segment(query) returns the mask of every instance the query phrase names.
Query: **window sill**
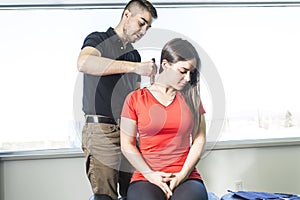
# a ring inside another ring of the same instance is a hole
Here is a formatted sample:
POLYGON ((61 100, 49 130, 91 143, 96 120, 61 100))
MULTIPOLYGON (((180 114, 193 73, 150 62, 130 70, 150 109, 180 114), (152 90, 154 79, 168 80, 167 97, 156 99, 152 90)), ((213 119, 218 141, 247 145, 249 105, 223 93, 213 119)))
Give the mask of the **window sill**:
MULTIPOLYGON (((286 138, 266 139, 262 139, 240 140, 222 141, 216 142, 207 142, 206 148, 213 151, 216 150, 245 149, 243 148, 258 148, 275 147, 296 146, 300 146, 300 137, 293 138, 286 138)), ((4 161, 27 160, 46 159, 69 158, 83 158, 84 154, 80 148, 67 148, 63 149, 54 149, 22 151, 18 151, 14 152, 13 151, 5 152, 0 152, 0 162, 4 161)))
POLYGON ((300 145, 300 137, 291 137, 289 138, 282 138, 262 139, 257 139, 237 140, 233 140, 214 142, 207 142, 207 149, 214 150, 238 149, 249 148, 259 148, 274 147, 293 146, 300 145))
POLYGON ((26 160, 43 159, 47 159, 66 158, 73 158, 84 157, 84 155, 81 149, 79 148, 63 148, 61 149, 54 149, 36 150, 18 151, 0 152, 0 162, 2 161, 21 160, 26 160))

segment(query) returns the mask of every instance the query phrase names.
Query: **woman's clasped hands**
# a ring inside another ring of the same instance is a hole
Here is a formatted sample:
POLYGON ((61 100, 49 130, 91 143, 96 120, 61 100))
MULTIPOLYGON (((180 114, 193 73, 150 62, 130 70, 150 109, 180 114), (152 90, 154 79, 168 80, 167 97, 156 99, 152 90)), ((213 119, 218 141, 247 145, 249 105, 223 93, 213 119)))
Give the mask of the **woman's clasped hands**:
POLYGON ((168 200, 172 195, 173 194, 172 191, 182 182, 182 178, 181 180, 179 173, 168 173, 157 171, 153 171, 144 174, 145 178, 150 182, 158 186, 165 194, 168 200))

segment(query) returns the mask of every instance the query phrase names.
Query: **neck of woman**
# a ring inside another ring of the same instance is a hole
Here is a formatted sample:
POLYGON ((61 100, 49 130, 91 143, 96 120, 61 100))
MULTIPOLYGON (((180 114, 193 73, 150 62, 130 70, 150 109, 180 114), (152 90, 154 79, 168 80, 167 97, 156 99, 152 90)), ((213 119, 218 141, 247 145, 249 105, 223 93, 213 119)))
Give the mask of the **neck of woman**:
POLYGON ((160 94, 166 95, 166 97, 174 98, 176 94, 176 89, 171 86, 170 85, 168 82, 168 78, 160 75, 159 76, 156 80, 151 86, 150 89, 152 89, 152 91, 162 93, 160 94))

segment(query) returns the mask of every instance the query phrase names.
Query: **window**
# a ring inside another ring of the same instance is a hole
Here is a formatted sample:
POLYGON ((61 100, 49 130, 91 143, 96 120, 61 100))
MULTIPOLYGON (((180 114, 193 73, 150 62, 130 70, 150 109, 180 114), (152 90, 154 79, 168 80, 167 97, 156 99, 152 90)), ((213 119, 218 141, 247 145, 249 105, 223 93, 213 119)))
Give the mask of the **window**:
MULTIPOLYGON (((207 111, 208 140, 212 142, 221 141, 290 138, 300 138, 300 108, 298 104, 300 96, 296 91, 297 86, 300 82, 297 71, 300 62, 296 55, 299 50, 300 39, 296 36, 300 33, 300 23, 296 20, 299 14, 299 7, 232 7, 202 8, 187 8, 177 9, 176 14, 172 19, 176 22, 183 21, 180 25, 167 23, 163 20, 155 22, 155 26, 162 27, 171 27, 168 29, 180 33, 193 40, 205 51, 202 55, 205 59, 203 64, 201 90, 203 103, 207 111), (226 113, 222 113, 223 106, 225 106, 226 113)), ((159 17, 164 19, 170 14, 168 8, 160 10, 159 17)))
MULTIPOLYGON (((202 99, 207 112, 208 137, 219 141, 272 138, 300 138, 300 97, 297 88, 300 84, 297 72, 300 64, 298 57, 300 42, 299 36, 300 32, 299 20, 300 16, 300 7, 207 7, 196 6, 192 7, 174 8, 158 7, 159 18, 154 22, 153 27, 145 37, 150 36, 157 28, 178 33, 192 39, 201 47, 211 63, 220 79, 221 93, 225 93, 224 100, 212 93, 213 77, 206 77, 210 72, 208 66, 203 66, 202 83, 202 99), (217 107, 224 105, 225 112, 223 118, 218 118, 213 115, 217 107), (214 130, 215 125, 223 125, 220 134, 214 130)), ((0 145, 0 151, 29 150, 80 147, 81 112, 79 107, 81 101, 80 92, 81 77, 76 68, 76 60, 84 38, 88 33, 98 30, 105 30, 110 26, 114 26, 118 23, 119 17, 106 18, 102 20, 104 16, 121 16, 122 9, 40 9, 0 10, 0 19, 7 19, 0 22, 1 30, 0 44, 1 70, 0 89, 2 93, 0 103, 1 114, 0 145)), ((144 59, 152 57, 145 47, 141 52, 144 59)), ((159 48, 150 49, 158 57, 157 52, 159 48)))

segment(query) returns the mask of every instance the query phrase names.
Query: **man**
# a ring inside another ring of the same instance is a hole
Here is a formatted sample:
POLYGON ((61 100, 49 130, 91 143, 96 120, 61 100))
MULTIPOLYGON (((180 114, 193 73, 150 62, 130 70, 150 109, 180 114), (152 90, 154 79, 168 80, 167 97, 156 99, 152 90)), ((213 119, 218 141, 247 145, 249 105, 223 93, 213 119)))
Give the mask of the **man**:
POLYGON ((79 71, 84 73, 83 99, 83 110, 85 114, 86 122, 82 132, 82 148, 86 157, 86 170, 94 195, 90 199, 99 200, 115 200, 120 196, 125 199, 133 169, 126 159, 122 156, 120 148, 120 133, 118 124, 123 103, 128 93, 138 88, 141 76, 153 76, 156 72, 156 67, 153 61, 142 62, 139 53, 133 48, 132 44, 144 36, 147 31, 151 26, 153 20, 157 18, 157 14, 156 10, 151 3, 146 0, 131 0, 125 7, 119 24, 114 28, 110 28, 105 32, 94 32, 88 35, 85 39, 77 63, 79 71))

